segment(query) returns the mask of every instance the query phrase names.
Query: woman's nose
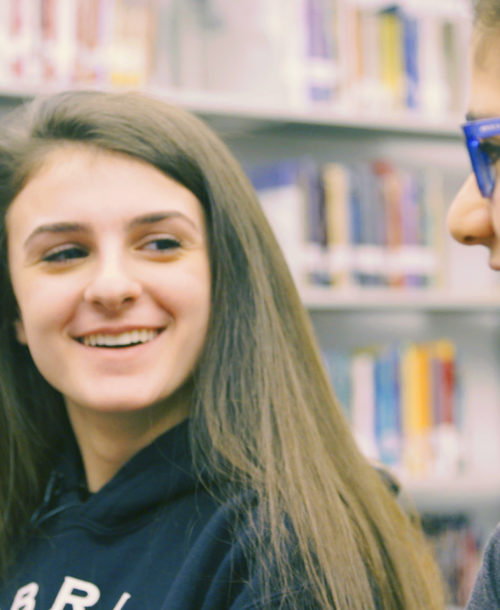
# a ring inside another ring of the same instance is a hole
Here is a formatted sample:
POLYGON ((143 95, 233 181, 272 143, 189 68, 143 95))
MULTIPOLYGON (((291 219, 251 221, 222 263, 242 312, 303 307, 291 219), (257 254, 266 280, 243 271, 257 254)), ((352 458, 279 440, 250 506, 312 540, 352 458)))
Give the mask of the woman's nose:
POLYGON ((491 212, 493 207, 490 199, 482 197, 473 174, 471 174, 464 183, 452 202, 447 215, 447 227, 454 239, 463 244, 470 245, 479 244, 489 246, 494 235, 495 231, 493 224, 491 212))
POLYGON ((115 257, 110 257, 109 259, 99 262, 96 266, 93 277, 85 289, 84 298, 88 303, 99 306, 104 309, 113 312, 118 311, 124 306, 135 302, 142 292, 142 285, 137 279, 133 278, 122 262, 115 257))

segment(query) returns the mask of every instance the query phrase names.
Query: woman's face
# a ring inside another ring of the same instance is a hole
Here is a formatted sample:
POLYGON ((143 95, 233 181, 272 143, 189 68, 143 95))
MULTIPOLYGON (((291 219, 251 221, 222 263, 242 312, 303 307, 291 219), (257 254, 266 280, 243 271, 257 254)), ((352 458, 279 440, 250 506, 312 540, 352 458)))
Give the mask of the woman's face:
MULTIPOLYGON (((464 244, 479 244, 488 247, 490 251, 489 263, 493 269, 500 270, 500 179, 497 179, 496 187, 491 198, 482 197, 472 173, 467 179, 453 201, 448 213, 448 228, 455 239, 464 244)), ((486 35, 475 32, 471 49, 470 95, 468 113, 473 118, 500 117, 500 36, 486 35)), ((493 138, 496 144, 500 144, 500 135, 493 138)), ((500 165, 497 171, 500 177, 500 165)))
MULTIPOLYGON (((11 204, 7 216, 8 253, 11 278, 20 313, 16 327, 18 340, 27 345, 40 372, 52 386, 62 393, 70 410, 92 410, 102 412, 128 412, 159 404, 174 409, 167 399, 190 377, 205 340, 210 310, 210 272, 204 212, 199 201, 191 192, 150 165, 124 156, 75 147, 60 149, 50 154, 44 165, 26 185, 11 204)), ((188 405, 177 405, 177 420, 187 415, 188 405)))

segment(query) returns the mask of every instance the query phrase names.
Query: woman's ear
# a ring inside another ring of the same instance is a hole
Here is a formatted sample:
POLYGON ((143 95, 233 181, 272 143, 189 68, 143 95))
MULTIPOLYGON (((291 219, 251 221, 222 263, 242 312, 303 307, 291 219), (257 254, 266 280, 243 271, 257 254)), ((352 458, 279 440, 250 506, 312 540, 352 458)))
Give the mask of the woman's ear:
POLYGON ((23 322, 19 319, 14 320, 14 326, 16 337, 19 343, 26 345, 27 341, 23 322))

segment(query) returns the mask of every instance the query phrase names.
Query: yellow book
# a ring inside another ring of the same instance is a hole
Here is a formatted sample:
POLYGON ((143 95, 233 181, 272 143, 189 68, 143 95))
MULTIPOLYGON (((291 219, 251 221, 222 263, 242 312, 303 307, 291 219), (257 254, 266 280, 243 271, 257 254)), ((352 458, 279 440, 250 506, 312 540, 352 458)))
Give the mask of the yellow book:
POLYGON ((387 92, 390 100, 397 107, 403 106, 404 78, 404 64, 402 39, 403 35, 402 28, 402 24, 396 9, 387 9, 379 13, 380 36, 379 37, 380 51, 379 55, 380 67, 380 75, 382 86, 387 92))
POLYGON ((113 7, 112 34, 109 51, 110 69, 109 77, 112 85, 129 87, 144 85, 149 79, 151 68, 151 56, 153 43, 152 39, 153 27, 153 16, 151 0, 114 0, 113 7))
POLYGON ((322 176, 324 189, 328 255, 328 263, 330 282, 333 286, 345 287, 350 284, 352 264, 352 251, 350 235, 349 186, 349 171, 347 167, 338 163, 328 163, 323 168, 322 176))
POLYGON ((425 476, 429 471, 432 461, 431 439, 432 415, 431 381, 430 370, 430 355, 428 345, 411 343, 403 351, 401 365, 402 426, 404 442, 403 457, 403 467, 413 476, 425 476))

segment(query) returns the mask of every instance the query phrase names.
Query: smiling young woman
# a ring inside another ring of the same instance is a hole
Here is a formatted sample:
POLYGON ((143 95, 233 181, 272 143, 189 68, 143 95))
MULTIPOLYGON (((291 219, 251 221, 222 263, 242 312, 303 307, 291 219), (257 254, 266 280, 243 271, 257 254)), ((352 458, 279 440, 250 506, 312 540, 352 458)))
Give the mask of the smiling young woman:
POLYGON ((0 608, 98 607, 120 609, 310 608, 432 610, 444 607, 440 576, 418 526, 409 519, 383 481, 358 450, 331 389, 309 321, 281 253, 247 178, 221 141, 201 122, 182 110, 141 95, 73 92, 38 100, 5 121, 0 134, 0 222, 2 314, 0 332, 0 569, 0 608))
POLYGON ((188 416, 189 397, 180 400, 176 392, 188 379, 205 342, 210 308, 210 274, 204 212, 198 199, 187 189, 150 165, 121 155, 67 146, 48 155, 43 166, 12 201, 6 216, 10 276, 19 311, 16 327, 18 340, 28 346, 35 365, 49 384, 61 393, 82 454, 89 490, 95 491, 106 482, 123 462, 159 434, 188 416), (121 424, 110 429, 108 423, 112 413, 121 424), (153 404, 155 417, 151 426, 151 416, 153 404), (101 424, 105 412, 106 426, 101 424))

